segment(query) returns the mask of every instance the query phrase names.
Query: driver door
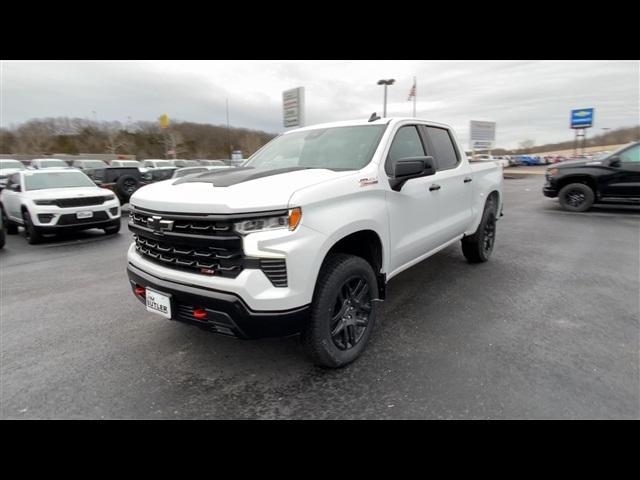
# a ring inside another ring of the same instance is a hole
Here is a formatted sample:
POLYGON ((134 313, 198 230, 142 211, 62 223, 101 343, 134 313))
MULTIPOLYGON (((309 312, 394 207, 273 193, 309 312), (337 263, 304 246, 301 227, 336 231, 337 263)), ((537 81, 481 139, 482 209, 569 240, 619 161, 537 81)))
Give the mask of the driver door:
POLYGON ((619 159, 619 164, 610 166, 613 172, 603 190, 603 196, 610 197, 631 197, 640 198, 640 144, 636 144, 621 152, 616 155, 619 159))
POLYGON ((13 220, 21 220, 20 203, 20 193, 13 190, 16 185, 21 185, 21 179, 19 174, 15 173, 9 177, 7 184, 2 194, 4 206, 8 217, 13 220))
MULTIPOLYGON (((433 181, 433 177, 421 177, 408 180, 398 192, 390 189, 386 192, 390 232, 391 255, 389 272, 393 272, 424 254, 437 247, 437 240, 434 235, 433 225, 437 223, 438 214, 432 200, 429 196, 429 187, 433 181)), ((389 178, 393 176, 395 164, 399 159, 411 157, 420 157, 426 155, 426 150, 421 136, 416 125, 404 125, 397 130, 393 139, 385 164, 385 172, 389 178)))

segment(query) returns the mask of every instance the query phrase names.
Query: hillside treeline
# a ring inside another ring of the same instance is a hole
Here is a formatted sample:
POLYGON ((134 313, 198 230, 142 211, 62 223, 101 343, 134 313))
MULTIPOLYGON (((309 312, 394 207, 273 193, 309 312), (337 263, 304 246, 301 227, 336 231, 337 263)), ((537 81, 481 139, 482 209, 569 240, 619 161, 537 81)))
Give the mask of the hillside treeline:
MULTIPOLYGON (((633 127, 629 127, 616 129, 600 134, 591 136, 592 132, 588 129, 585 147, 614 145, 627 143, 640 140, 640 125, 633 127)), ((498 149, 492 150, 496 154, 523 154, 544 152, 556 150, 565 150, 574 148, 574 139, 563 142, 550 144, 530 146, 527 144, 536 143, 531 140, 526 140, 520 143, 522 148, 511 150, 498 149)), ((578 148, 582 149, 582 140, 578 139, 578 148)))
POLYGON ((276 135, 270 133, 240 128, 227 128, 222 126, 189 122, 172 122, 169 128, 161 129, 157 122, 149 122, 141 121, 125 125, 119 122, 96 121, 79 118, 56 118, 34 119, 14 127, 0 129, 0 154, 66 154, 99 153, 136 155, 137 159, 173 157, 166 153, 174 149, 178 158, 192 159, 199 158, 229 158, 231 150, 241 150, 245 159, 276 135))

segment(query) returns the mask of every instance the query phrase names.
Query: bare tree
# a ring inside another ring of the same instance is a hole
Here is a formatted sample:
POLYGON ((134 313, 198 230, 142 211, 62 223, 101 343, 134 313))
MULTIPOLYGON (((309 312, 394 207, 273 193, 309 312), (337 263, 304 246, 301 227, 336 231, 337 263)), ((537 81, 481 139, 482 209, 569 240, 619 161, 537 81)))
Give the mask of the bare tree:
POLYGON ((118 122, 114 122, 103 125, 103 130, 106 134, 105 146, 107 153, 114 154, 118 153, 118 149, 125 148, 128 144, 125 133, 122 129, 122 125, 118 122))
POLYGON ((531 139, 527 139, 525 140, 524 140, 519 143, 520 148, 526 150, 530 149, 535 145, 535 141, 531 139))

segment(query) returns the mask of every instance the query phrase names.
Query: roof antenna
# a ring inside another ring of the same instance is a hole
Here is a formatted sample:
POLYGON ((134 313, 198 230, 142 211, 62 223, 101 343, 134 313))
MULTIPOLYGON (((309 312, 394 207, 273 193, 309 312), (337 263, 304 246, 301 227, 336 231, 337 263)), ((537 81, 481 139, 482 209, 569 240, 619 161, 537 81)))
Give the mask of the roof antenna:
POLYGON ((377 116, 376 112, 374 112, 369 118, 368 122, 372 122, 380 119, 382 117, 377 116))

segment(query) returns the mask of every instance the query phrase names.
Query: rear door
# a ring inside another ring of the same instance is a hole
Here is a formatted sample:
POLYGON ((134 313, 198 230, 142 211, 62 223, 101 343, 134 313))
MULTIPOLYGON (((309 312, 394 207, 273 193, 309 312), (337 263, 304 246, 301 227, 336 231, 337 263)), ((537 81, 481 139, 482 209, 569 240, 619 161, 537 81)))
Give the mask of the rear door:
POLYGON ((472 213, 471 205, 473 196, 472 173, 468 163, 462 161, 461 151, 459 152, 450 131, 445 128, 424 125, 420 127, 430 153, 435 159, 437 171, 433 177, 427 177, 430 183, 427 191, 430 207, 434 209, 436 222, 433 227, 435 243, 439 246, 464 233, 471 221, 472 213))

